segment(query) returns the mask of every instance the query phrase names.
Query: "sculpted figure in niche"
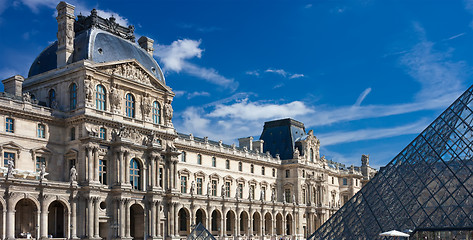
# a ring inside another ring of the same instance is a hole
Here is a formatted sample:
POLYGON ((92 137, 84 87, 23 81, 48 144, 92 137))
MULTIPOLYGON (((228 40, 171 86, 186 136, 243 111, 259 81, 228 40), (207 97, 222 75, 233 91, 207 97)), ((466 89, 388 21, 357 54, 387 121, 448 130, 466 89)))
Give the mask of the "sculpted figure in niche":
POLYGON ((171 122, 171 120, 173 116, 173 110, 171 105, 171 101, 167 101, 164 106, 164 114, 165 120, 169 125, 171 122))
POLYGON ((222 197, 225 197, 226 193, 225 184, 222 184, 221 191, 222 197))
POLYGON ((151 112, 151 103, 149 99, 149 94, 145 95, 147 96, 143 96, 141 105, 143 114, 146 116, 151 112))
POLYGON ((114 86, 112 86, 110 92, 110 102, 111 106, 115 109, 120 109, 120 93, 118 89, 117 88, 118 86, 116 85, 114 86))
POLYGON ((77 180, 77 171, 75 167, 76 166, 72 166, 70 170, 70 181, 73 182, 77 180))
POLYGON ((87 76, 87 79, 85 81, 85 94, 87 101, 91 102, 93 97, 93 92, 91 84, 91 80, 92 78, 91 76, 87 76))
POLYGON ((195 184, 194 180, 193 182, 192 180, 191 185, 190 192, 192 196, 194 194, 195 184))
POLYGON ((210 191, 211 193, 211 188, 210 181, 207 185, 207 196, 210 196, 211 195, 210 191))
POLYGON ((14 163, 10 158, 7 163, 8 163, 7 177, 12 177, 13 175, 14 163))

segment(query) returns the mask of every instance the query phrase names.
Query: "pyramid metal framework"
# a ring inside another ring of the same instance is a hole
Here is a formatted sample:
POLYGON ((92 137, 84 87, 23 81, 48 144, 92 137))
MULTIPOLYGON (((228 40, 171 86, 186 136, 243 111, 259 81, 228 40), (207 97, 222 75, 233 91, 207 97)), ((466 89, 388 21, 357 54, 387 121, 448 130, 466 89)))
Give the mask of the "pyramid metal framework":
POLYGON ((335 214, 307 239, 380 239, 379 234, 383 232, 392 230, 409 231, 428 231, 473 230, 473 124, 473 85, 465 92, 388 164, 364 187, 355 195, 335 214))
POLYGON ((194 229, 189 235, 187 238, 187 240, 216 240, 214 236, 199 222, 197 226, 194 229))

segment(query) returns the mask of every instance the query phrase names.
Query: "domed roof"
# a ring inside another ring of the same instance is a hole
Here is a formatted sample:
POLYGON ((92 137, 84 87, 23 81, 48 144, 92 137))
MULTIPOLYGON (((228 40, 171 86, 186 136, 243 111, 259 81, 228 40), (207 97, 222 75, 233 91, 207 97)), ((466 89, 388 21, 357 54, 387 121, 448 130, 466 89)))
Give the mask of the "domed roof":
MULTIPOLYGON (((164 78, 161 69, 153 57, 146 51, 134 42, 134 37, 133 33, 125 38, 122 36, 111 33, 107 31, 100 29, 101 25, 89 26, 83 27, 77 31, 74 40, 74 51, 72 55, 72 62, 77 62, 83 60, 89 60, 98 63, 117 61, 129 59, 135 59, 159 80, 164 82, 164 78)), ((28 78, 57 68, 57 58, 56 53, 58 44, 57 41, 46 48, 35 60, 32 64, 29 71, 28 78)), ((102 21, 109 21, 98 17, 97 18, 102 21)))

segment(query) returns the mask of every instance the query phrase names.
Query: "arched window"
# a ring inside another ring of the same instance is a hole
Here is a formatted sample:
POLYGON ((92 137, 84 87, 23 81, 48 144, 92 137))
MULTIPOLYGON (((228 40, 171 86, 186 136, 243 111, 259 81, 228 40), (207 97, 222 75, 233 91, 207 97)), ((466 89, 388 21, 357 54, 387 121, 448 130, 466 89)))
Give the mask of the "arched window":
POLYGON ((56 94, 54 89, 50 89, 48 95, 48 106, 51 107, 53 106, 53 102, 57 101, 56 100, 56 94))
POLYGON ((141 168, 140 164, 137 159, 132 158, 130 162, 130 184, 131 184, 133 189, 140 190, 141 190, 141 178, 140 174, 141 168))
POLYGON ((106 109, 106 94, 105 87, 102 85, 97 85, 96 88, 96 108, 97 110, 101 110, 105 111, 106 109))
POLYGON ((186 162, 186 153, 187 152, 183 151, 181 153, 181 162, 186 162))
POLYGON ((216 158, 214 157, 212 157, 212 167, 216 167, 216 158))
POLYGON ((135 99, 133 95, 129 93, 126 96, 126 116, 129 117, 134 118, 135 116, 135 99))
POLYGON ((202 163, 202 157, 199 153, 197 156, 197 164, 201 165, 202 163))
POLYGON ((156 124, 161 124, 161 109, 160 104, 156 101, 154 102, 153 103, 153 123, 156 124))
POLYGON ((74 83, 73 82, 70 86, 69 90, 70 102, 70 110, 72 110, 76 109, 77 105, 77 85, 74 83))
POLYGON ((226 160, 225 164, 225 168, 228 169, 230 169, 230 161, 228 160, 226 160))
POLYGON ((250 172, 253 173, 254 173, 254 166, 252 163, 250 166, 250 172))
POLYGON ((107 136, 107 133, 105 128, 101 127, 99 133, 99 137, 104 140, 106 140, 107 136))
POLYGON ((314 152, 312 148, 310 148, 310 161, 313 162, 314 160, 314 152))

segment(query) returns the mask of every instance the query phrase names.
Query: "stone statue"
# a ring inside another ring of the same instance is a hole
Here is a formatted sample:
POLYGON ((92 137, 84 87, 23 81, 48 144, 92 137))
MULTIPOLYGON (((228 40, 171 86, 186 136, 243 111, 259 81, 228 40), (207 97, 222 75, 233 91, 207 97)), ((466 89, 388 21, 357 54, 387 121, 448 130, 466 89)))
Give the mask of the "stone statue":
POLYGON ((210 181, 207 185, 207 196, 210 196, 211 194, 211 186, 210 181))
POLYGON ((275 201, 275 190, 273 189, 272 191, 271 200, 274 201, 275 201))
POLYGON ((165 103, 164 108, 164 114, 165 120, 167 123, 171 123, 171 120, 173 116, 173 107, 172 109, 171 101, 169 101, 165 103))
POLYGON ((14 164, 13 160, 9 159, 8 162, 8 163, 7 177, 13 177, 13 174, 14 164))
POLYGON ((117 87, 118 87, 116 83, 114 87, 113 85, 110 91, 110 102, 111 106, 115 109, 120 109, 120 93, 117 87))
POLYGON ((295 205, 296 203, 296 198, 294 193, 292 196, 292 201, 295 205))
POLYGON ((50 174, 48 173, 46 173, 46 167, 44 163, 42 163, 40 169, 40 180, 44 180, 46 175, 50 174))
POLYGON ((264 191, 260 191, 260 200, 263 201, 265 200, 265 195, 264 191))
POLYGON ((92 78, 91 76, 87 76, 87 79, 85 81, 85 87, 84 92, 85 90, 85 96, 88 102, 91 102, 93 98, 93 92, 91 84, 91 78, 92 78))
POLYGON ((149 115, 149 114, 151 111, 151 104, 149 98, 149 94, 146 95, 148 96, 143 96, 141 104, 142 112, 145 116, 149 115))
POLYGON ((29 92, 24 92, 26 93, 23 93, 22 97, 23 101, 28 102, 32 103, 31 102, 31 96, 29 92))
POLYGON ((195 183, 193 180, 191 183, 190 192, 192 196, 194 193, 195 187, 195 183))
POLYGON ((225 197, 226 195, 226 191, 225 184, 222 184, 221 191, 222 197, 225 197))
POLYGON ((241 189, 238 187, 236 190, 235 198, 238 199, 239 199, 239 197, 241 189))
POLYGON ((77 171, 75 167, 76 166, 72 166, 70 170, 70 179, 71 183, 77 181, 77 171))

